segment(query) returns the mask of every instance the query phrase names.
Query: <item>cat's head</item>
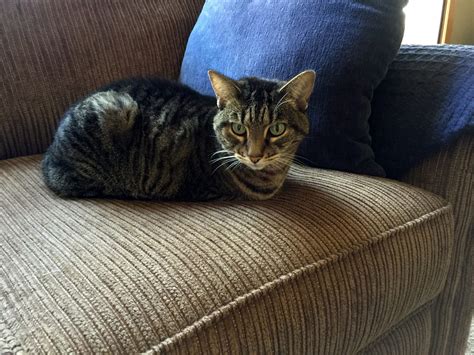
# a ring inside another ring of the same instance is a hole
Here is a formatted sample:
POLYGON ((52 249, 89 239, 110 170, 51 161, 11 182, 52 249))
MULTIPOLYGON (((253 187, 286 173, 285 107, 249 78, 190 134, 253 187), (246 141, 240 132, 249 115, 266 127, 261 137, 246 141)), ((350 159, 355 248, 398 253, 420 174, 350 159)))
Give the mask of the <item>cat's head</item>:
POLYGON ((218 140, 222 146, 225 155, 232 156, 243 164, 255 170, 260 170, 270 166, 282 168, 290 163, 299 145, 309 130, 309 121, 306 113, 310 96, 313 90, 316 73, 311 70, 304 71, 287 82, 266 80, 257 78, 245 78, 238 80, 234 80, 214 71, 209 70, 209 77, 217 99, 218 112, 214 119, 214 129, 218 140))

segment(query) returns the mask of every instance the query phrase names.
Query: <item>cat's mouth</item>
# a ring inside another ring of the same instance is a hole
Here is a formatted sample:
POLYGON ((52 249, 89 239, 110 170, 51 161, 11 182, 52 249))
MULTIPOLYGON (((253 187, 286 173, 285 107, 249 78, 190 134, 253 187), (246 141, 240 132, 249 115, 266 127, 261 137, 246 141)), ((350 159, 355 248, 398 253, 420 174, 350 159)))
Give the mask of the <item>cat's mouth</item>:
POLYGON ((261 171, 263 170, 276 172, 284 170, 291 164, 292 159, 286 155, 276 154, 271 156, 267 156, 263 157, 257 161, 247 156, 240 154, 234 151, 233 154, 230 154, 226 157, 222 157, 215 159, 218 161, 225 161, 220 166, 226 165, 228 169, 234 169, 240 166, 245 166, 245 167, 255 171, 261 171))
POLYGON ((248 157, 241 156, 236 154, 235 156, 239 161, 240 163, 253 170, 259 171, 268 168, 273 167, 277 167, 278 165, 278 158, 276 157, 269 157, 263 158, 259 160, 256 162, 253 161, 248 157))
POLYGON ((261 170, 268 166, 268 162, 265 161, 265 159, 261 159, 257 162, 252 162, 249 157, 243 156, 239 154, 235 153, 234 156, 239 162, 241 164, 253 170, 261 170))
POLYGON ((268 166, 268 163, 260 163, 262 162, 255 163, 247 161, 244 162, 245 165, 253 170, 262 170, 268 166))

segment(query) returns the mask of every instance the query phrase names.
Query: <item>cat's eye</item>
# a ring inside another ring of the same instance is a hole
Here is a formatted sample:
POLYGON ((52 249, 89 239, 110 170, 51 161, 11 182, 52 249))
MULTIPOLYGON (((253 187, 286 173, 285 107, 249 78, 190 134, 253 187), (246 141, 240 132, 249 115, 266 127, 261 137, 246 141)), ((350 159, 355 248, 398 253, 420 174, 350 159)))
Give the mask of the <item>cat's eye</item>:
POLYGON ((240 136, 245 134, 246 132, 246 127, 243 125, 239 123, 232 123, 231 127, 234 134, 235 134, 240 136))
POLYGON ((269 127, 270 134, 275 137, 278 136, 282 135, 286 130, 286 124, 282 123, 277 123, 269 127))

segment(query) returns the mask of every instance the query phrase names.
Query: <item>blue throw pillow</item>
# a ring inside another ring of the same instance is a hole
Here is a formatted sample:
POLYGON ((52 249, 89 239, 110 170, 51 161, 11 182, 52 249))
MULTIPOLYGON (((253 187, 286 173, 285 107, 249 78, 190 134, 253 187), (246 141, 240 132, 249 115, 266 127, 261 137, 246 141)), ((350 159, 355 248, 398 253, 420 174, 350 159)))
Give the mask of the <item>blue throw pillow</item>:
POLYGON ((306 69, 313 69, 318 73, 315 89, 310 102, 309 115, 311 119, 311 129, 309 137, 302 143, 299 154, 303 157, 302 161, 314 166, 380 176, 385 172, 375 161, 369 134, 368 118, 370 114, 370 104, 374 88, 380 83, 386 73, 387 68, 399 49, 404 27, 404 18, 402 10, 407 0, 271 0, 207 0, 189 39, 181 69, 181 81, 199 91, 209 95, 213 94, 207 74, 207 69, 213 69, 233 78, 252 76, 285 80, 306 69))
POLYGON ((387 75, 374 94, 370 123, 373 145, 377 160, 385 169, 389 177, 397 178, 423 159, 453 141, 465 132, 474 132, 474 46, 453 45, 417 46, 402 46, 394 62, 390 65, 387 75))

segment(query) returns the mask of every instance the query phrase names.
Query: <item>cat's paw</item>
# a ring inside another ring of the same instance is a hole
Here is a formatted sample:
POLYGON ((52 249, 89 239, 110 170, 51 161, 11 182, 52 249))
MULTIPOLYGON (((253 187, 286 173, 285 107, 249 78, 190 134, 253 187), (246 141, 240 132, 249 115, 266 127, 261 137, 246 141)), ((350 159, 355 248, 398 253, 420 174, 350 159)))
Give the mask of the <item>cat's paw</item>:
POLYGON ((94 112, 101 126, 114 131, 125 131, 132 127, 138 112, 138 105, 129 94, 111 90, 109 91, 99 92, 92 95, 85 99, 80 108, 88 112, 94 112))

